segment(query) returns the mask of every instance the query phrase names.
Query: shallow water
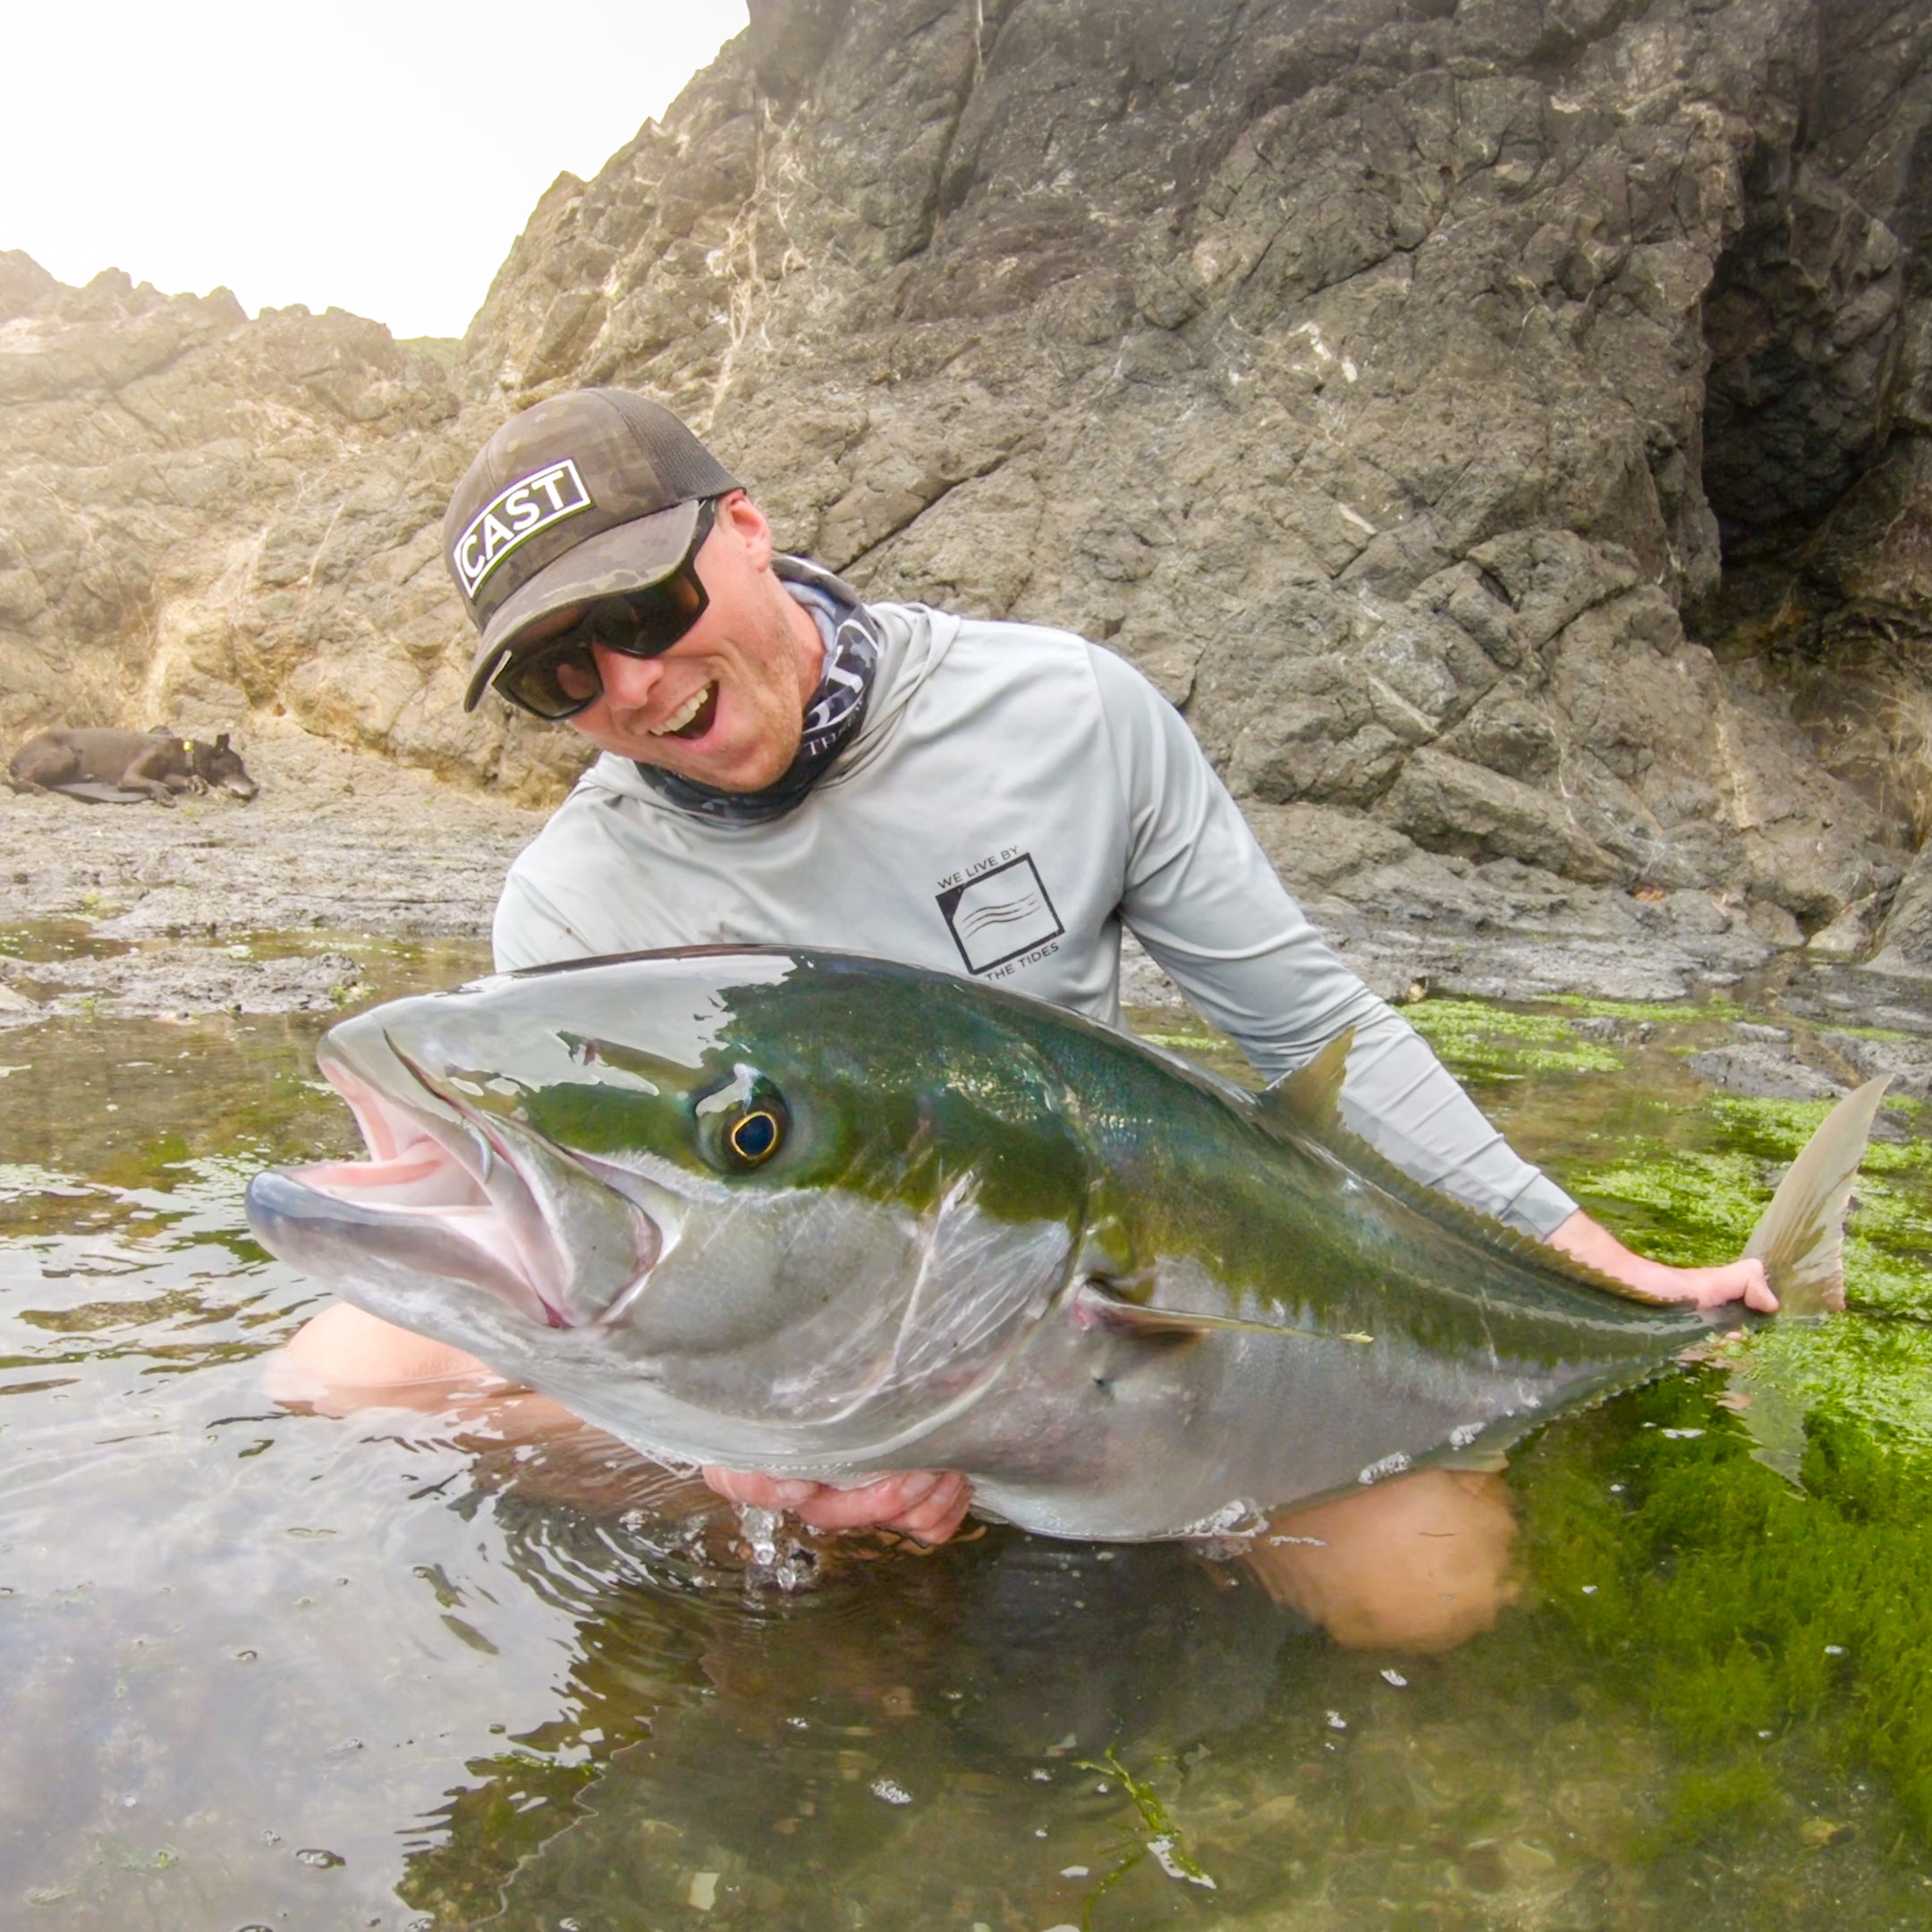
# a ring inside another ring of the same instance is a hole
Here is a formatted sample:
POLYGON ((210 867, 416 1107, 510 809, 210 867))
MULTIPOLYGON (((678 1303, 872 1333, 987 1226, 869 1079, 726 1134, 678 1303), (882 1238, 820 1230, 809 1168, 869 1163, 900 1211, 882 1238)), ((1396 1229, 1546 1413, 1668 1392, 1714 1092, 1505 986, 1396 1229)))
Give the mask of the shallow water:
MULTIPOLYGON (((547 1448, 477 1439, 475 1419, 385 1411, 347 1422, 280 1410, 264 1392, 263 1359, 318 1298, 247 1236, 241 1192, 258 1165, 354 1148, 352 1127, 312 1072, 313 1021, 74 1021, 0 1034, 0 1656, 9 1722, 0 1740, 0 1919, 47 1928, 1276 1928, 1922 1925, 1932 1896, 1932 1154, 1913 1109, 1894 1110, 1866 1173, 1849 1317, 1825 1328, 1772 1330, 1749 1349, 1760 1407, 1793 1419, 1803 1490, 1757 1462, 1718 1368, 1683 1374, 1544 1429, 1514 1459, 1529 1589, 1496 1631, 1432 1661, 1342 1652, 1268 1602, 1239 1569, 1180 1549, 1068 1547, 997 1530, 932 1555, 780 1548, 776 1562, 818 1569, 809 1589, 746 1565, 735 1521, 589 1438, 547 1448)), ((1733 1252, 1772 1175, 1824 1109, 1716 1096, 1685 1065, 1690 1053, 1735 1038, 1736 1010, 1482 1009, 1436 1001, 1415 1014, 1514 1136, 1598 1209, 1682 1260, 1733 1252)), ((372 995, 452 981, 484 962, 450 946, 364 949, 372 995)), ((17 932, 0 938, 18 957, 52 957, 73 935, 17 932)))

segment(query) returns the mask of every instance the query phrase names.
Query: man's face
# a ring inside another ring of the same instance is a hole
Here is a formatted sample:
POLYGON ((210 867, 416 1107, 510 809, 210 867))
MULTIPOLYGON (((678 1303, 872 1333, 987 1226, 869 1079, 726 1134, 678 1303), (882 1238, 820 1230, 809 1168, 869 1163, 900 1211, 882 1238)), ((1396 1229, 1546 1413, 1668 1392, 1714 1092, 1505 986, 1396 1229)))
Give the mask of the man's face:
MULTIPOLYGON (((709 603, 693 628, 659 657, 640 659, 594 645, 603 687, 600 696, 567 722, 601 749, 726 792, 754 792, 773 784, 790 766, 801 743, 804 707, 821 675, 823 647, 817 627, 770 571, 773 541, 766 520, 742 491, 720 501, 712 530, 695 559, 709 603)), ((523 639, 535 643, 576 622, 583 607, 576 606, 530 628, 523 639)))

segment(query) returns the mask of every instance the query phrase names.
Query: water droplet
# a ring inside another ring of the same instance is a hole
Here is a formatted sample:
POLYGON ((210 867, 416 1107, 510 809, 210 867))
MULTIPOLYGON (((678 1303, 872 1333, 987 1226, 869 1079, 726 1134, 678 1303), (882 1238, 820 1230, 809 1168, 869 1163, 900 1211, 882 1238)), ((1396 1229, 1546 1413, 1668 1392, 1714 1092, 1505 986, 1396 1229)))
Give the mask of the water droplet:
POLYGON ((310 1868, 320 1869, 340 1867, 346 1863, 345 1858, 335 1852, 323 1848, 305 1848, 295 1851, 294 1857, 298 1861, 310 1868))

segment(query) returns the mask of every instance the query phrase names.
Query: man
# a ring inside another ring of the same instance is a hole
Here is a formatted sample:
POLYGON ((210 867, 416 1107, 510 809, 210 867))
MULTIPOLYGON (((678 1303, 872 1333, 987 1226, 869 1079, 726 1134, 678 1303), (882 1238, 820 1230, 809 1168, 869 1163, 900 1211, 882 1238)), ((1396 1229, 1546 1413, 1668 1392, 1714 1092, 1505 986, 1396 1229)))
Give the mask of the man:
MULTIPOLYGON (((1352 1126, 1405 1170, 1657 1298, 1775 1307, 1759 1262, 1678 1271, 1635 1256, 1502 1140, 1409 1025, 1341 964, 1291 900, 1177 714, 1122 659, 1069 633, 862 599, 834 575, 775 550, 769 525, 740 484, 675 417, 641 395, 595 388, 542 402, 502 426, 469 470, 445 520, 448 565, 481 636, 464 707, 491 691, 538 716, 567 724, 605 753, 509 873, 494 928, 500 968, 684 944, 775 942, 859 951, 966 974, 1118 1023, 1119 936, 1124 923, 1191 997, 1273 1078, 1353 1029, 1343 1107, 1352 1126)), ((970 1501, 964 1481, 943 1471, 897 1476, 853 1490, 708 1470, 712 1487, 741 1501, 789 1508, 824 1529, 877 1524, 937 1543, 955 1530, 970 1501)), ((387 1385, 461 1364, 461 1359, 349 1310, 297 1348, 327 1380, 387 1385)))

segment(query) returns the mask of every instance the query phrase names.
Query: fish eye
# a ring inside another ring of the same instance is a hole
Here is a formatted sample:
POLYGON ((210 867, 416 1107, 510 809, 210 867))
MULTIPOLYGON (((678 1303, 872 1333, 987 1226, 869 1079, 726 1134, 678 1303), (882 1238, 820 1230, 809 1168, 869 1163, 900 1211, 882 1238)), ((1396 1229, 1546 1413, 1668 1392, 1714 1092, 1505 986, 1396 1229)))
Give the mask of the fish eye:
POLYGON ((733 1151, 748 1165, 758 1165, 775 1151, 783 1131, 775 1114, 767 1107, 759 1107, 742 1115, 730 1126, 726 1132, 726 1140, 733 1151))
POLYGON ((700 1148, 714 1165, 727 1172, 746 1173, 767 1163, 782 1148, 790 1126, 789 1110, 774 1084, 749 1066, 735 1067, 731 1078, 698 1100, 695 1107, 700 1148))

